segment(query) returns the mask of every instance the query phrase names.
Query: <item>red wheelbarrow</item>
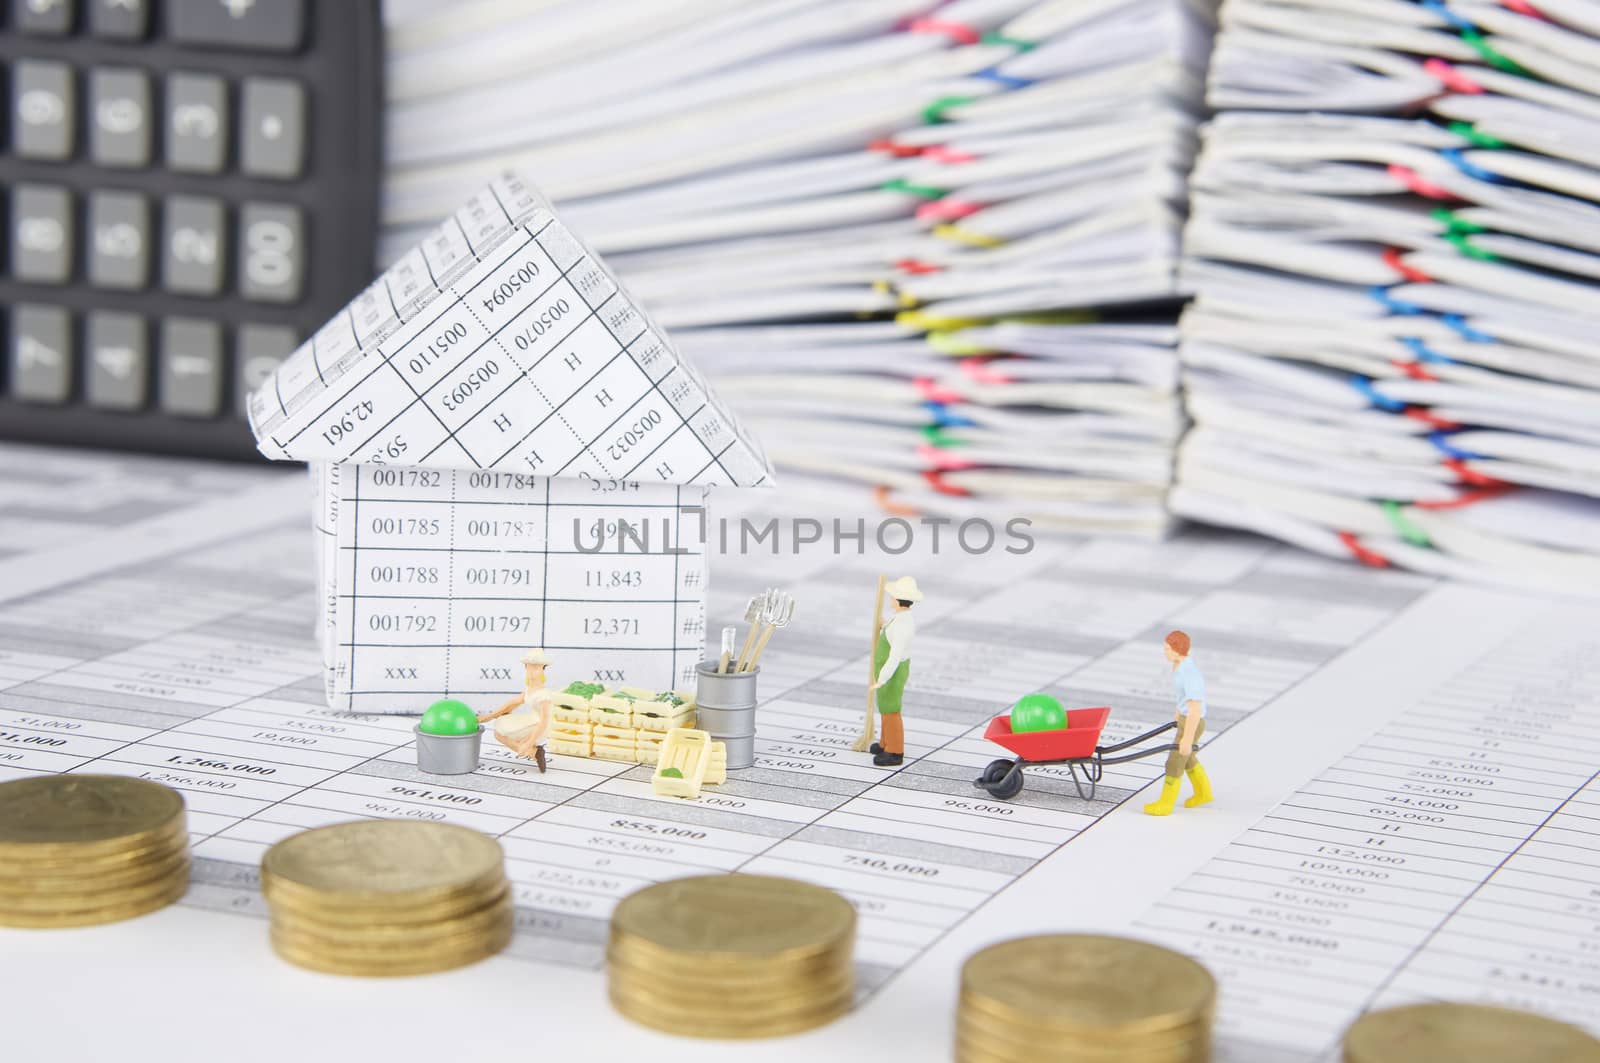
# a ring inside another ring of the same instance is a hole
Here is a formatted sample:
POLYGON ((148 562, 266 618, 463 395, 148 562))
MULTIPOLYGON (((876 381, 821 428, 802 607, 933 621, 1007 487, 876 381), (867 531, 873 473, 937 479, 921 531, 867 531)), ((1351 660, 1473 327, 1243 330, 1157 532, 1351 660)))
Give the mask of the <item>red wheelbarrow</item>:
POLYGON ((984 737, 1015 754, 1014 759, 998 759, 989 763, 974 783, 992 796, 1003 800, 1013 798, 1023 789, 1023 766, 1066 765, 1079 796, 1085 799, 1092 799, 1105 766, 1168 752, 1176 748, 1176 743, 1166 743, 1119 756, 1108 756, 1176 728, 1176 722, 1170 722, 1120 743, 1102 747, 1098 742, 1110 713, 1108 706, 1067 710, 1066 729, 1018 733, 1011 731, 1010 714, 998 715, 990 721, 984 737))

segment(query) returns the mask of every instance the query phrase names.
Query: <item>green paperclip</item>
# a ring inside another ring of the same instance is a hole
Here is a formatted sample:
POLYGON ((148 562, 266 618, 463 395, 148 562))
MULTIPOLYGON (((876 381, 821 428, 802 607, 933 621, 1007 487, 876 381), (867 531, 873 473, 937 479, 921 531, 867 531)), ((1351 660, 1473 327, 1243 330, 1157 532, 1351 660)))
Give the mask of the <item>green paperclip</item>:
POLYGON ((1458 216, 1456 212, 1448 208, 1438 207, 1430 211, 1430 216, 1443 225, 1448 233, 1474 234, 1487 231, 1487 227, 1479 223, 1467 220, 1458 216))
POLYGON ((1012 47, 1021 52, 1026 52, 1035 48, 1038 42, 1005 36, 999 32, 992 31, 981 34, 980 43, 987 44, 998 44, 1012 47))
POLYGON ((1503 140, 1478 130, 1475 125, 1464 121, 1452 121, 1447 125, 1448 130, 1466 139, 1475 146, 1488 149, 1498 149, 1503 148, 1507 145, 1503 140))
POLYGON ((1399 503, 1391 500, 1383 500, 1380 504, 1394 529, 1406 542, 1419 547, 1432 547, 1432 542, 1426 533, 1409 520, 1399 503))
POLYGON ((925 440, 931 445, 942 449, 967 445, 963 440, 950 438, 946 433, 946 427, 939 425, 926 425, 919 428, 925 440))
POLYGON ((912 184, 901 178, 896 178, 881 184, 879 189, 911 194, 932 200, 943 198, 948 191, 930 186, 912 184))
POLYGON ((1473 30, 1463 28, 1460 32, 1461 38, 1473 48, 1489 65, 1506 72, 1525 77, 1532 76, 1528 70, 1496 49, 1480 34, 1473 30))
POLYGON ((922 115, 925 124, 939 124, 945 121, 945 112, 953 108, 976 102, 975 97, 959 96, 946 96, 935 100, 924 108, 922 115))
POLYGON ((1467 233, 1453 230, 1445 233, 1444 238, 1456 248, 1458 252, 1464 256, 1482 261, 1492 262, 1498 261, 1500 256, 1492 252, 1474 245, 1470 242, 1467 233))

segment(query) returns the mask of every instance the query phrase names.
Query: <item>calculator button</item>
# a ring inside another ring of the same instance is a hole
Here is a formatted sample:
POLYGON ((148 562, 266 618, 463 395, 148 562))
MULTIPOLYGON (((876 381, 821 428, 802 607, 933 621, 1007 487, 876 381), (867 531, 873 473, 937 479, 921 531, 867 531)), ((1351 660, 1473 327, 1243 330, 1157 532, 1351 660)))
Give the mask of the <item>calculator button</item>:
POLYGON ((163 227, 163 286, 171 292, 194 295, 216 295, 221 291, 223 278, 224 213, 221 201, 211 198, 178 196, 167 199, 163 227))
POLYGON ((240 252, 239 287, 244 298, 256 301, 286 303, 295 302, 300 298, 304 272, 302 252, 304 233, 302 212, 295 206, 247 203, 241 208, 239 231, 240 252))
POLYGON ((137 193, 101 191, 91 193, 88 214, 88 277, 95 287, 121 289, 141 289, 147 286, 149 273, 150 213, 147 198, 137 193))
POLYGON ((159 357, 159 406, 164 411, 179 416, 214 417, 220 410, 222 366, 221 328, 216 322, 195 319, 169 318, 162 321, 159 357))
POLYGON ((90 151, 93 162, 112 167, 142 167, 149 164, 151 152, 151 91, 148 77, 142 71, 115 69, 96 69, 90 73, 88 121, 90 126, 90 151))
POLYGON ((167 110, 167 163, 174 171, 217 173, 223 169, 227 147, 227 116, 226 87, 222 78, 210 75, 181 73, 171 75, 167 80, 166 102, 167 110))
POLYGON ((245 324, 239 329, 236 353, 235 392, 235 407, 242 416, 247 413, 249 395, 261 385, 294 350, 297 344, 297 333, 289 327, 254 324, 245 324))
POLYGON ((18 59, 13 66, 14 113, 13 118, 13 148, 18 155, 27 158, 58 160, 67 158, 72 154, 74 139, 74 88, 72 71, 67 64, 53 61, 18 59))
POLYGON ((74 220, 70 193, 60 187, 37 185, 18 185, 12 194, 11 259, 15 276, 22 281, 55 284, 65 283, 71 277, 74 234, 74 220))
POLYGON ((88 14, 91 32, 96 36, 115 39, 138 39, 145 36, 149 19, 149 5, 147 0, 89 0, 88 14))
POLYGON ((300 47, 304 36, 304 0, 167 0, 167 24, 174 39, 184 44, 211 45, 255 51, 294 51, 300 47))
POLYGON ((64 308, 23 304, 13 310, 10 350, 10 375, 14 397, 24 401, 46 403, 61 403, 67 399, 71 390, 70 318, 64 308))
POLYGON ((13 21, 19 30, 26 33, 46 35, 62 35, 71 31, 74 13, 72 0, 12 0, 11 5, 13 21))
POLYGON ((243 84, 241 168, 247 176, 294 178, 301 174, 304 158, 305 122, 305 95, 303 87, 297 82, 281 79, 249 78, 243 84))
POLYGON ((149 360, 145 320, 138 315, 116 312, 93 312, 88 319, 87 330, 88 366, 86 380, 86 396, 90 405, 102 409, 129 410, 141 408, 146 402, 149 360))

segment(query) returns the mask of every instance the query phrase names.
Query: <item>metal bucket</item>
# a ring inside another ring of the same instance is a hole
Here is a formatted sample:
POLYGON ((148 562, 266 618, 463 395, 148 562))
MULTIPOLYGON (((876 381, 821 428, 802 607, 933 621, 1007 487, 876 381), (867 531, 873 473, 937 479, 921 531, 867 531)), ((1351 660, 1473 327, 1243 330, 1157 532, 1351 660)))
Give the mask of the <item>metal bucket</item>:
POLYGON ((697 726, 725 745, 729 770, 736 770, 753 766, 753 744, 759 668, 743 673, 717 673, 717 661, 707 661, 697 665, 697 726))
POLYGON ((727 759, 727 765, 730 770, 753 767, 754 761, 754 735, 744 737, 720 737, 715 739, 724 743, 727 759))
POLYGON ((416 743, 417 765, 420 771, 431 774, 444 775, 469 774, 476 770, 479 762, 483 729, 481 725, 476 732, 465 735, 435 735, 422 732, 419 724, 414 729, 416 743))

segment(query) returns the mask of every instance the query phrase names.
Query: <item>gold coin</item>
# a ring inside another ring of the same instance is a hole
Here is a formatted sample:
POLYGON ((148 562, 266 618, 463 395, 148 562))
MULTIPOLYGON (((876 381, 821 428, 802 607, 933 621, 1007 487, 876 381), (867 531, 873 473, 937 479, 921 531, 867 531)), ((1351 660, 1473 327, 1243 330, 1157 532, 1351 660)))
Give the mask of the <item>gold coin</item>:
POLYGON ((452 918, 428 923, 404 924, 338 924, 287 916, 280 911, 271 913, 274 927, 312 947, 323 945, 334 947, 373 947, 394 944, 407 947, 421 947, 433 940, 485 933, 515 919, 509 893, 503 893, 490 903, 452 918))
POLYGON ((312 949, 295 940, 283 937, 274 929, 270 936, 275 951, 284 959, 299 966, 325 973, 367 977, 383 977, 425 974, 452 969, 480 961, 502 950, 511 940, 512 925, 509 919, 502 929, 462 944, 443 945, 419 951, 387 950, 377 955, 312 949))
POLYGON ((619 1012, 636 1022, 660 1031, 683 1036, 724 1039, 749 1039, 787 1035, 815 1028, 841 1017, 850 1010, 851 998, 848 994, 802 1002, 789 1009, 749 1012, 737 1001, 723 999, 719 1006, 697 1014, 675 1006, 663 1007, 652 999, 631 993, 612 984, 608 989, 610 999, 619 1012))
POLYGON ((33 851, 18 856, 0 847, 0 880, 14 880, 36 876, 92 875, 117 872, 132 866, 157 862, 187 849, 189 838, 184 818, 179 817, 169 826, 147 835, 142 835, 131 844, 114 850, 109 849, 74 851, 58 850, 52 851, 47 847, 33 847, 33 851))
POLYGON ((645 977, 612 977, 611 984, 634 997, 653 1001, 663 1006, 695 1011, 724 1008, 728 1000, 737 999, 740 1010, 753 1013, 768 1008, 781 1010, 797 1003, 808 1003, 840 995, 848 998, 854 994, 854 974, 853 970, 843 970, 824 977, 763 985, 715 987, 692 981, 676 980, 666 981, 645 977))
POLYGON ((175 789, 146 780, 116 775, 62 774, 27 778, 0 783, 0 861, 65 859, 99 857, 139 848, 170 833, 175 822, 181 824, 184 813, 183 799, 175 789))
POLYGON ((961 1009, 1020 1027, 1088 1037, 1112 1028, 1123 1034, 1160 1031, 1189 1024, 1214 1011, 1216 981, 1204 967, 1183 954, 1142 941, 1101 935, 1057 934, 1016 939, 988 947, 968 959, 961 973, 961 1009))
POLYGON ((128 865, 117 870, 68 875, 64 874, 7 876, 0 877, 0 907, 13 901, 87 893, 106 893, 165 879, 175 874, 186 874, 189 862, 188 851, 180 850, 148 862, 128 865))
POLYGON ((1368 1013, 1357 1019, 1345 1032, 1343 1057, 1346 1063, 1600 1063, 1600 1041, 1579 1028, 1537 1014, 1491 1006, 1442 1002, 1404 1006, 1368 1013))
POLYGON ((283 896, 312 897, 330 906, 355 907, 400 903, 409 905, 457 896, 504 872, 504 855, 498 841, 480 832, 454 825, 403 820, 372 820, 337 824, 301 832, 274 845, 262 858, 262 881, 273 880, 273 890, 283 896))
POLYGON ((1057 1035, 1010 1039, 994 1036, 990 1031, 979 1031, 961 1023, 957 1029, 956 1058, 963 1061, 985 1059, 1054 1063, 1069 1061, 1073 1063, 1190 1063, 1207 1058, 1210 1044, 1210 1031, 1190 1031, 1184 1038, 1146 1044, 1133 1041, 1105 1043, 1074 1036, 1057 1035))
POLYGON ((180 899, 187 891, 189 884, 186 876, 166 884, 166 889, 134 899, 120 899, 115 902, 78 910, 23 912, 0 909, 0 925, 29 928, 61 928, 104 924, 126 920, 163 908, 180 899))
POLYGON ((402 903, 404 895, 387 896, 381 903, 354 906, 344 903, 328 903, 319 895, 305 890, 285 890, 280 882, 263 876, 263 893, 274 912, 282 912, 285 916, 353 926, 364 925, 384 926, 425 924, 455 917, 476 910, 508 893, 510 886, 503 873, 498 873, 469 888, 444 894, 433 893, 418 902, 402 903))
POLYGON ((856 920, 855 909, 838 893, 811 884, 768 876, 730 874, 684 878, 646 887, 622 900, 611 917, 611 938, 635 939, 635 948, 653 946, 663 953, 695 958, 699 963, 738 963, 741 959, 781 957, 790 961, 806 955, 829 952, 853 941, 856 920))
POLYGON ((164 874, 135 884, 112 888, 78 888, 44 893, 7 896, 0 900, 0 910, 13 913, 47 913, 89 910, 109 904, 138 903, 150 896, 163 894, 171 888, 175 882, 187 885, 189 874, 189 860, 186 853, 180 861, 164 874))
POLYGON ((1168 1046, 1186 1044, 1209 1036, 1211 1026, 1207 1023, 1198 1022, 1155 1031, 1125 1031, 1111 1028, 1091 1034, 1079 1033, 1065 1033, 1047 1026, 1029 1026, 998 1020, 966 1008, 959 1008, 957 1018, 957 1033, 1015 1048, 1031 1048, 1065 1041, 1111 1051, 1126 1047, 1151 1050, 1168 1046))
POLYGON ((615 932, 607 947, 607 961, 620 967, 649 971, 663 978, 674 977, 708 983, 744 984, 753 979, 787 979, 830 973, 838 968, 851 968, 851 952, 846 941, 828 952, 792 956, 748 956, 703 958, 694 954, 686 956, 673 954, 615 932))

